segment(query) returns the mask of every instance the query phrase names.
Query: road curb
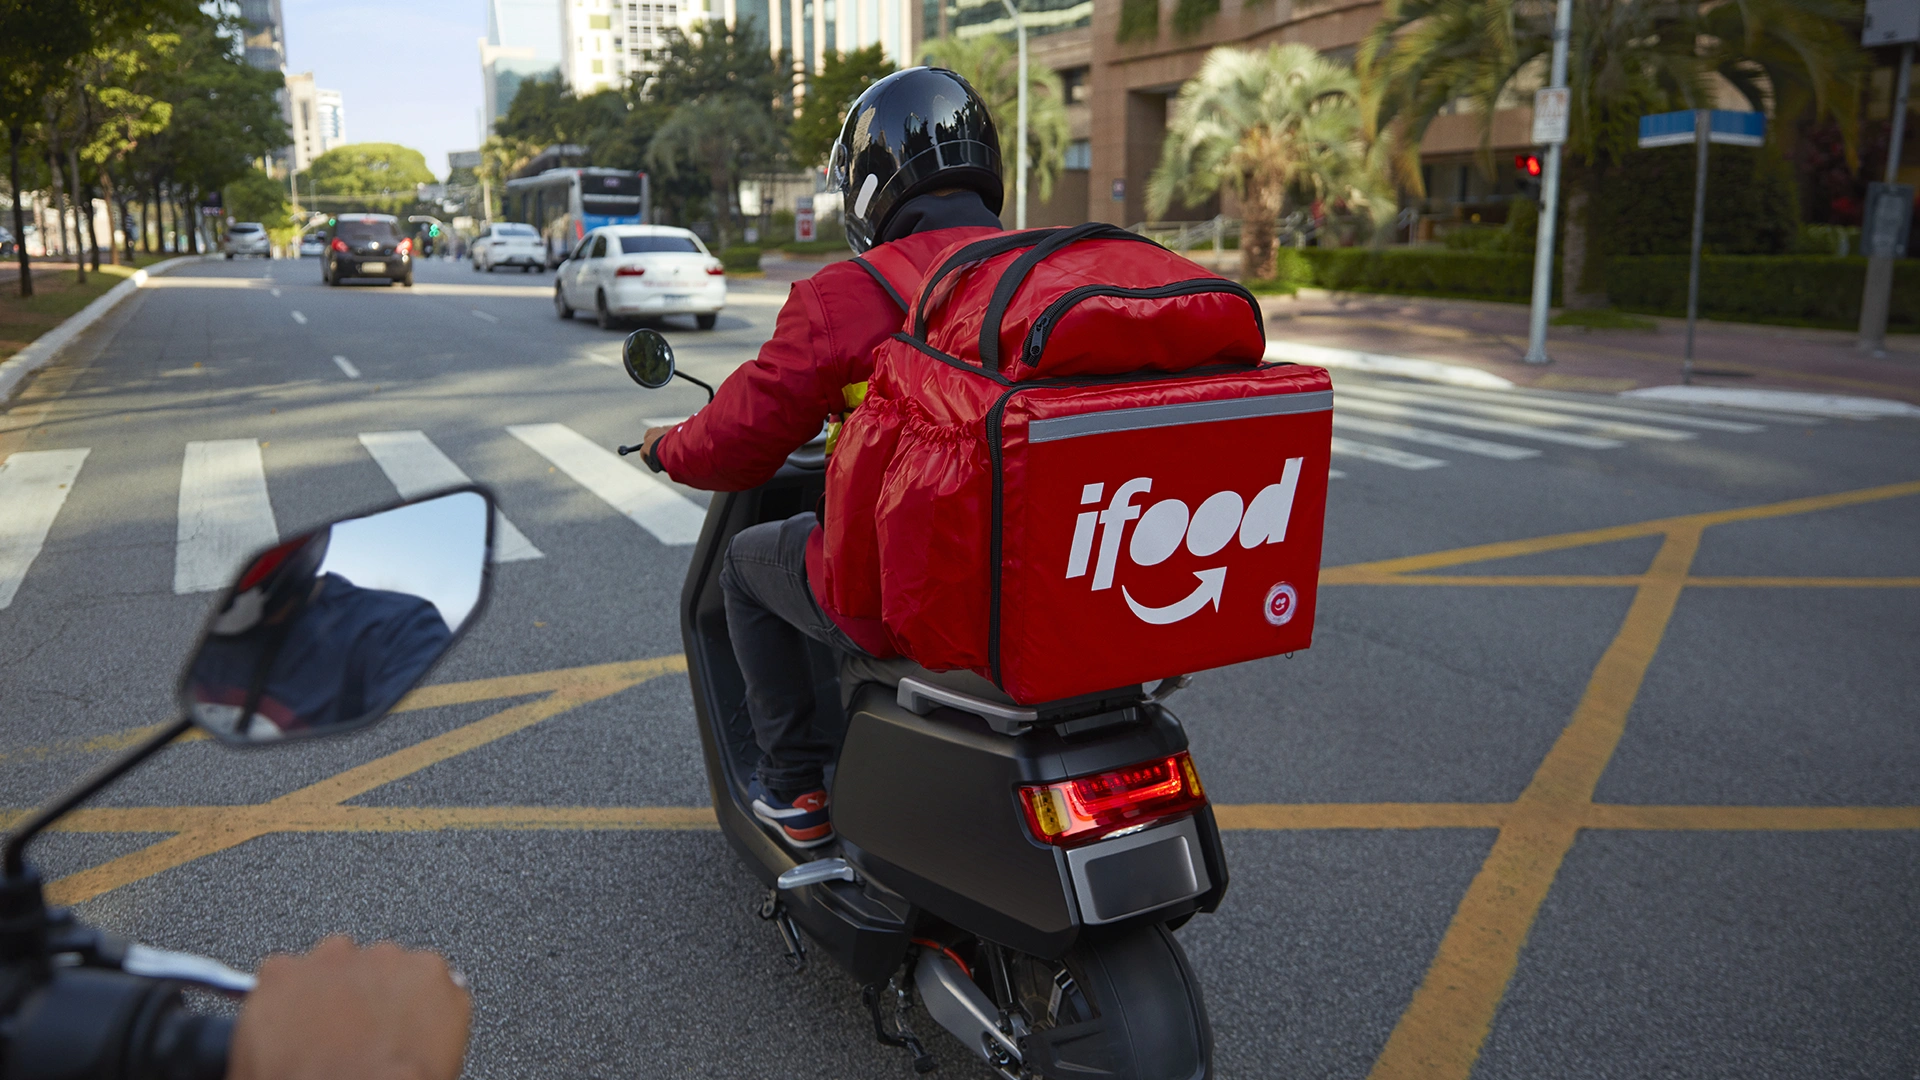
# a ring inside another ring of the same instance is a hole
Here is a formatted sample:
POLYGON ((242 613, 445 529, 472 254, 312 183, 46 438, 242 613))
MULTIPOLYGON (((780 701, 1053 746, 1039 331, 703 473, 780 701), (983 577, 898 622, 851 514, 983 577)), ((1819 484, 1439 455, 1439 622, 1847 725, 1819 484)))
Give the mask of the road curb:
POLYGON ((74 339, 101 319, 121 301, 143 286, 149 277, 166 272, 183 263, 203 261, 207 256, 189 255, 169 259, 135 271, 133 275, 113 288, 0 364, 0 403, 6 402, 21 381, 53 360, 74 339))

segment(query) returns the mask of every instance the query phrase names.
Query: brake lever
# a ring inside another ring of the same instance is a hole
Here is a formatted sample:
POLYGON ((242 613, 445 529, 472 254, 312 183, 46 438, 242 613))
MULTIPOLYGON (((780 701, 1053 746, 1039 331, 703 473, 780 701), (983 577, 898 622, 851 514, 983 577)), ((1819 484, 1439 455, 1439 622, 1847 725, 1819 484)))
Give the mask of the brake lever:
POLYGON ((255 976, 230 967, 213 959, 183 952, 159 949, 131 942, 126 948, 121 970, 128 974, 149 978, 182 981, 231 996, 243 996, 253 991, 258 983, 255 976))

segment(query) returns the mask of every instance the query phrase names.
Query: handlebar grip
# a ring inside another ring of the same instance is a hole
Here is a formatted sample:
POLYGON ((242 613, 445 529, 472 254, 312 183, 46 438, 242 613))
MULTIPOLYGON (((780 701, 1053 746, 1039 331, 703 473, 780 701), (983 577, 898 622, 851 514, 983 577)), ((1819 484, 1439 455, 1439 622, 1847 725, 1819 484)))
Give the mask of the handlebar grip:
POLYGON ((51 980, 28 998, 11 1020, 11 1039, 0 1062, 0 1075, 7 1080, 225 1080, 233 1025, 232 1018, 190 1013, 180 996, 184 984, 95 969, 56 970, 51 980))
POLYGON ((149 1077, 155 1080, 225 1080, 235 1018, 190 1012, 176 1000, 157 1020, 152 1041, 148 1047, 148 1059, 145 1071, 130 1070, 131 1075, 149 1077))

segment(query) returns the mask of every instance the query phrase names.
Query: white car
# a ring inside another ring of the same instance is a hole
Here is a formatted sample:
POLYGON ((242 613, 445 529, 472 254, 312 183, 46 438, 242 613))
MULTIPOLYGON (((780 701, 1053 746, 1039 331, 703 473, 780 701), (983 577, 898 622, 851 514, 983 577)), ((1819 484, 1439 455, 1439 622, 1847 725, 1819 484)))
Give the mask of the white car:
POLYGON ((538 231, 531 225, 516 223, 498 223, 491 226, 485 234, 475 239, 470 246, 470 257, 474 272, 492 272, 499 267, 518 266, 523 273, 545 268, 547 262, 545 245, 538 231))
POLYGON ((326 238, 322 230, 316 229, 302 235, 299 241, 297 250, 299 257, 316 256, 324 255, 327 245, 326 238))
POLYGON ((625 319, 692 314, 699 329, 712 329, 727 299, 724 267, 690 230, 662 226, 624 225, 602 227, 586 234, 557 270, 554 300, 557 315, 568 320, 577 309, 594 311, 600 326, 609 329, 625 319))
POLYGON ((226 258, 230 260, 238 256, 256 256, 271 259, 272 255, 270 236, 262 224, 257 222, 236 222, 229 226, 224 246, 226 258))

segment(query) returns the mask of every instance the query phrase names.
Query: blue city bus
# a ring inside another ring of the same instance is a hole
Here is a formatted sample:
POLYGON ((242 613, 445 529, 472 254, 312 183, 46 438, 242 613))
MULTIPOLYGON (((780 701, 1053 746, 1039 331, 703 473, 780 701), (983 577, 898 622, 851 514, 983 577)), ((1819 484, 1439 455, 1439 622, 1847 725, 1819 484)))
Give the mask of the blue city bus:
POLYGON ((650 204, 647 173, 598 167, 552 168, 535 176, 508 180, 504 201, 505 219, 532 224, 543 236, 549 268, 556 267, 588 231, 606 225, 646 223, 650 204))

